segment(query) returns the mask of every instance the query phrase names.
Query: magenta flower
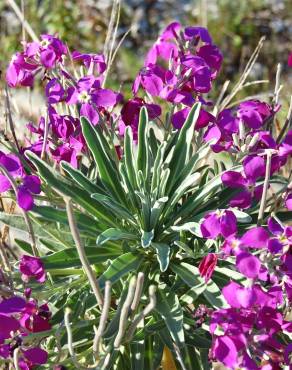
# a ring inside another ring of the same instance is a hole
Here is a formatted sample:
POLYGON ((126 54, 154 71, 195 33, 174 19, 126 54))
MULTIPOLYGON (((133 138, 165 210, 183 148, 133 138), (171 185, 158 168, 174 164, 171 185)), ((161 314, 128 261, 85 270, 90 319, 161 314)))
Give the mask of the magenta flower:
POLYGON ((109 89, 105 89, 101 88, 100 84, 100 80, 93 76, 94 75, 90 75, 82 78, 78 81, 75 87, 69 87, 67 91, 68 95, 66 101, 69 104, 77 104, 77 103, 81 105, 80 111, 80 115, 87 117, 94 126, 99 122, 99 108, 108 108, 114 106, 121 101, 122 95, 113 91, 109 89))
POLYGON ((27 282, 32 277, 39 282, 42 283, 46 280, 46 274, 44 268, 43 263, 40 258, 36 257, 32 257, 27 255, 23 255, 21 258, 20 265, 20 270, 22 274, 22 279, 27 282))
MULTIPOLYGON (((41 193, 41 184, 40 180, 37 176, 33 175, 26 175, 19 159, 16 155, 10 154, 7 155, 0 151, 0 162, 6 169, 14 179, 18 185, 17 192, 17 201, 20 207, 27 211, 31 210, 34 206, 34 202, 33 195, 41 193)), ((0 174, 0 192, 5 192, 12 189, 12 186, 9 180, 4 175, 0 174)))
POLYGON ((10 87, 24 86, 33 87, 35 71, 39 67, 35 64, 27 63, 22 53, 16 53, 13 57, 7 69, 6 74, 6 81, 10 87))
POLYGON ((228 210, 222 210, 220 211, 211 212, 206 215, 203 221, 200 226, 202 235, 205 238, 211 239, 215 239, 219 236, 226 238, 237 233, 237 221, 235 216, 233 212, 228 210))
POLYGON ((155 104, 146 103, 143 99, 136 97, 129 100, 123 105, 121 112, 121 117, 122 121, 119 126, 120 134, 123 135, 124 133, 125 126, 131 126, 134 134, 135 139, 137 138, 137 134, 139 118, 140 111, 143 106, 145 106, 147 110, 148 114, 150 120, 153 120, 161 115, 161 108, 159 105, 155 104))
POLYGON ((29 367, 33 367, 37 365, 42 365, 46 363, 48 359, 48 355, 46 351, 38 347, 34 347, 27 350, 22 350, 25 360, 29 367))
POLYGON ((56 37, 49 35, 42 35, 40 42, 27 43, 24 48, 24 51, 13 56, 6 73, 6 81, 10 87, 23 86, 33 86, 34 78, 37 73, 43 68, 47 69, 51 69, 55 67, 57 63, 63 63, 63 57, 67 52, 66 46, 56 37))
POLYGON ((288 210, 292 210, 292 193, 288 194, 288 195, 285 200, 285 205, 288 210))
POLYGON ((11 337, 11 332, 14 332, 18 330, 20 326, 19 322, 13 317, 8 316, 4 314, 0 313, 0 343, 3 339, 7 339, 11 337))
POLYGON ((224 185, 236 189, 242 190, 230 200, 230 206, 245 209, 250 207, 253 199, 259 200, 261 196, 262 190, 262 186, 256 186, 256 182, 259 178, 264 176, 265 172, 265 162, 263 158, 258 156, 247 156, 243 162, 243 174, 233 171, 227 171, 223 174, 221 178, 224 185))
POLYGON ((269 240, 269 233, 262 227, 253 227, 253 228, 249 230, 241 237, 240 242, 241 246, 254 248, 256 249, 267 248, 269 240))
POLYGON ((283 157, 288 157, 292 155, 292 130, 289 130, 287 134, 282 142, 279 147, 279 155, 283 157))
POLYGON ((207 29, 203 27, 197 27, 189 26, 191 27, 186 27, 184 33, 187 39, 194 39, 198 41, 201 41, 208 44, 212 44, 212 39, 207 29))
POLYGON ((213 350, 213 354, 215 358, 226 366, 233 368, 237 365, 237 357, 238 349, 241 349, 236 346, 236 340, 232 340, 230 337, 226 336, 220 336, 215 339, 212 350, 213 350))
POLYGON ((249 128, 253 129, 257 129, 263 126, 267 121, 269 119, 273 116, 274 112, 271 106, 266 103, 262 102, 258 100, 249 100, 239 104, 237 112, 237 117, 245 123, 249 128))
POLYGON ((38 51, 40 55, 40 60, 43 66, 48 69, 53 68, 57 62, 62 62, 63 58, 63 56, 67 54, 67 49, 64 43, 59 39, 51 35, 45 34, 41 36, 41 41, 38 47, 38 51))
POLYGON ((35 300, 31 300, 27 302, 19 321, 22 327, 31 332, 39 332, 46 331, 51 329, 51 325, 49 321, 51 317, 51 313, 47 304, 38 306, 35 300))
POLYGON ((166 75, 166 71, 161 67, 154 65, 150 65, 145 67, 140 71, 133 84, 132 90, 134 95, 136 95, 138 91, 140 86, 152 96, 160 96, 161 93, 164 87, 166 75))
POLYGON ((234 308, 248 308, 252 306, 256 303, 257 299, 257 296, 255 291, 253 288, 249 288, 243 287, 238 284, 234 282, 230 282, 229 284, 222 289, 222 293, 225 299, 230 306, 234 308))
POLYGON ((101 74, 105 71, 107 66, 105 62, 104 55, 98 54, 89 54, 79 53, 78 51, 74 51, 73 50, 72 55, 73 60, 80 61, 83 63, 88 70, 88 74, 91 75, 95 73, 96 72, 97 74, 101 74))
POLYGON ((253 279, 257 278, 260 272, 261 264, 260 260, 255 256, 250 253, 246 252, 242 252, 236 255, 236 266, 240 273, 241 272, 245 277, 253 279))
POLYGON ((290 245, 291 247, 292 245, 292 226, 283 226, 273 218, 271 216, 268 221, 268 227, 269 231, 273 234, 273 237, 269 240, 268 244, 268 248, 270 252, 274 254, 281 253, 282 253, 283 249, 288 249, 290 245))
POLYGON ((178 54, 178 48, 176 44, 171 40, 177 39, 181 26, 178 22, 174 22, 169 24, 155 43, 149 51, 145 59, 144 67, 145 66, 156 64, 158 57, 168 62, 171 57, 177 58, 178 54))
MULTIPOLYGON (((132 89, 135 97, 140 87, 153 97, 159 97, 175 104, 183 104, 189 107, 192 106, 201 93, 206 93, 210 91, 212 82, 215 78, 221 66, 222 60, 222 56, 218 48, 214 45, 208 32, 205 28, 199 27, 189 27, 185 29, 184 33, 180 32, 182 26, 178 23, 171 23, 164 31, 147 55, 145 63, 135 80, 132 89), (167 69, 159 64, 160 60, 168 62, 168 69, 167 69)), ((173 124, 178 126, 181 124, 173 124)))
POLYGON ((48 82, 46 86, 45 91, 47 98, 48 104, 55 104, 60 102, 64 100, 65 96, 65 91, 62 86, 62 85, 57 78, 53 78, 48 82))
POLYGON ((10 298, 4 299, 0 302, 0 313, 2 313, 8 315, 15 313, 22 312, 23 308, 24 309, 26 302, 22 297, 15 296, 10 298))
POLYGON ((213 80, 217 75, 221 67, 221 66, 223 59, 222 55, 219 49, 214 45, 202 45, 198 51, 197 55, 203 59, 211 69, 211 76, 213 80))
MULTIPOLYGON (((191 108, 187 107, 180 110, 173 114, 172 119, 172 123, 174 127, 174 128, 179 129, 182 127, 185 122, 187 117, 190 110, 190 109, 191 108)), ((215 117, 211 114, 205 110, 201 108, 200 111, 195 127, 196 130, 206 127, 209 123, 214 121, 215 117)))
POLYGON ((233 142, 232 134, 238 133, 239 129, 239 120, 235 117, 230 109, 226 109, 220 112, 215 122, 213 120, 213 124, 209 126, 207 130, 204 135, 204 140, 207 142, 215 139, 217 141, 211 145, 212 150, 215 152, 227 151, 234 145, 233 142))
POLYGON ((199 265, 199 271, 201 276, 205 278, 205 282, 207 283, 210 279, 217 264, 218 257, 217 256, 215 253, 210 253, 204 257, 201 261, 199 265))

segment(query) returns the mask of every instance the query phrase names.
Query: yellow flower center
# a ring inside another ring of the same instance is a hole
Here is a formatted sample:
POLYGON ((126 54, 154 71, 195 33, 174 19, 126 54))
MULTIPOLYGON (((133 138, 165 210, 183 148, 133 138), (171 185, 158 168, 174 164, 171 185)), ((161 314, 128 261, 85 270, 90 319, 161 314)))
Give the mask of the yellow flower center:
POLYGON ((78 100, 82 103, 88 103, 90 100, 90 96, 87 91, 84 91, 80 92, 80 93, 78 97, 78 100))

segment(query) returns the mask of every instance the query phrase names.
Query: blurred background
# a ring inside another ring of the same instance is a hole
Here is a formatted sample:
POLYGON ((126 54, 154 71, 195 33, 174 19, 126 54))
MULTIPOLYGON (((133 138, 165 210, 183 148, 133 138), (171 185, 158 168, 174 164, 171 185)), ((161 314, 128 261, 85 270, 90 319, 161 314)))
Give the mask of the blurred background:
MULTIPOLYGON (((225 80, 235 81, 242 71, 246 63, 262 36, 266 36, 266 41, 248 80, 257 80, 268 79, 270 83, 251 86, 245 89, 238 98, 258 94, 264 95, 272 92, 274 86, 277 63, 282 63, 282 75, 281 79, 285 84, 282 94, 283 104, 289 101, 292 83, 291 69, 287 64, 288 56, 292 49, 292 0, 143 0, 123 0, 118 33, 118 39, 122 38, 126 31, 130 30, 120 49, 111 73, 109 84, 114 88, 119 88, 119 84, 123 84, 123 91, 130 96, 130 87, 134 77, 143 63, 143 57, 162 29, 170 22, 175 20, 179 21, 184 25, 201 25, 208 28, 215 42, 222 51, 224 58, 224 64, 214 89, 218 95, 225 80)), ((13 53, 21 48, 22 30, 21 23, 11 6, 13 2, 24 9, 25 18, 37 35, 44 33, 58 34, 67 43, 71 50, 79 50, 85 52, 101 52, 109 23, 112 0, 30 0, 0 0, 0 70, 4 71, 13 53)))

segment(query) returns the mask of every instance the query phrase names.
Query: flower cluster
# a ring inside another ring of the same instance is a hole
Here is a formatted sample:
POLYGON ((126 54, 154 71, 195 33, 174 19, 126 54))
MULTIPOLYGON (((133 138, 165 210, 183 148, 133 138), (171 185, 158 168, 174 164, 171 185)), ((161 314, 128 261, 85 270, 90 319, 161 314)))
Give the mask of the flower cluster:
MULTIPOLYGON (((35 367, 46 363, 48 357, 47 353, 44 349, 40 348, 39 344, 29 339, 30 333, 38 333, 47 331, 51 329, 50 321, 51 313, 47 304, 40 305, 35 299, 31 298, 31 288, 25 288, 23 296, 16 295, 0 299, 0 358, 6 359, 15 358, 14 352, 17 350, 17 354, 18 368, 22 370, 29 370, 35 367)), ((33 278, 41 283, 45 281, 45 273, 42 262, 39 258, 24 255, 21 259, 20 264, 20 270, 22 274, 23 281, 27 282, 29 278, 33 278)))
POLYGON ((241 236, 237 235, 235 215, 229 210, 218 213, 211 213, 206 216, 201 225, 202 237, 214 239, 223 236, 225 240, 222 244, 217 254, 211 253, 204 258, 199 267, 200 273, 208 281, 211 277, 217 263, 218 259, 235 258, 236 269, 247 279, 247 285, 243 286, 233 281, 223 288, 222 293, 229 307, 215 311, 211 315, 210 330, 213 336, 213 343, 211 351, 211 359, 219 361, 229 368, 260 369, 275 369, 285 364, 290 365, 290 358, 291 346, 282 343, 280 337, 283 332, 292 333, 292 327, 290 319, 288 319, 292 298, 292 227, 283 225, 280 221, 270 216, 268 222, 268 228, 260 227, 251 228, 241 236))

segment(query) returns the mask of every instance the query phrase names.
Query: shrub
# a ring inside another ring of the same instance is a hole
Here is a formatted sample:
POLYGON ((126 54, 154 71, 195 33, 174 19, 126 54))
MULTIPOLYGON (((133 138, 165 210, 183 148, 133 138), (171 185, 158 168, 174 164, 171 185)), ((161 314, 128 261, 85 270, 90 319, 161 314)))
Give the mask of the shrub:
POLYGON ((214 104, 206 98, 221 67, 222 56, 207 30, 201 27, 182 27, 176 22, 167 27, 146 56, 145 63, 133 84, 133 97, 126 102, 121 93, 105 87, 114 54, 113 48, 106 48, 106 55, 71 52, 56 36, 42 35, 41 40, 25 44, 24 49, 13 57, 8 67, 6 76, 9 87, 32 86, 39 77, 44 87, 47 107, 37 126, 31 122, 27 126, 31 138, 19 144, 11 119, 12 139, 0 156, 1 190, 18 203, 21 213, 1 213, 0 220, 10 226, 29 233, 30 241, 15 239, 23 253, 19 263, 9 255, 9 249, 2 248, 1 293, 0 311, 1 333, 0 355, 3 366, 13 363, 15 368, 29 369, 41 364, 41 368, 152 369, 175 367, 179 369, 207 369, 216 361, 231 369, 275 369, 290 363, 292 270, 291 229, 287 222, 291 216, 291 175, 285 177, 285 165, 292 152, 291 110, 280 130, 276 129, 276 115, 280 108, 277 89, 271 103, 254 100, 235 103, 233 99, 244 84, 260 49, 259 45, 240 80, 228 94, 223 90, 214 104))

